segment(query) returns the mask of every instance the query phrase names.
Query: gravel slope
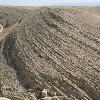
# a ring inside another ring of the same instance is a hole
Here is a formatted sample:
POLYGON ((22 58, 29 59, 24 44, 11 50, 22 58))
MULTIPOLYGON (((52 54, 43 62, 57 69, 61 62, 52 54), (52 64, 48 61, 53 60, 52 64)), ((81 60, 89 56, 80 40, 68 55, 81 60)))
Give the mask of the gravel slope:
POLYGON ((33 14, 30 10, 31 14, 26 13, 27 17, 23 18, 23 19, 7 36, 4 37, 0 43, 0 69, 1 79, 0 77, 1 83, 1 92, 2 96, 13 98, 11 97, 15 97, 19 99, 23 98, 28 98, 28 100, 33 100, 37 99, 38 100, 42 98, 41 93, 42 89, 48 89, 57 93, 57 96, 61 96, 64 97, 60 100, 100 100, 100 22, 99 18, 95 17, 88 13, 83 12, 83 11, 72 8, 65 9, 57 8, 43 8, 38 10, 33 14))

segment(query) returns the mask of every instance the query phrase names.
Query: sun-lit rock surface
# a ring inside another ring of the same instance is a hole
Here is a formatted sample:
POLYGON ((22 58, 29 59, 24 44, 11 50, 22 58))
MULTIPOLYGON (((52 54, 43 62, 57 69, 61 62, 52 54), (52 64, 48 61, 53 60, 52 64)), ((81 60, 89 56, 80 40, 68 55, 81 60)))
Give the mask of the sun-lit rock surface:
POLYGON ((4 31, 3 30, 3 27, 0 23, 0 32, 4 31))
POLYGON ((0 97, 0 100, 10 100, 10 99, 2 97, 0 97))

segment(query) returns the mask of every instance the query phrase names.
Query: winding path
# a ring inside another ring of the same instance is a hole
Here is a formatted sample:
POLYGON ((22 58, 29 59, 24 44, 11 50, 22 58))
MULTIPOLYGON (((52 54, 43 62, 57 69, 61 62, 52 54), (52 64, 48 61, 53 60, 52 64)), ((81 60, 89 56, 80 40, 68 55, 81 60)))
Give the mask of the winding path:
POLYGON ((4 31, 3 30, 3 25, 0 24, 0 32, 4 31))

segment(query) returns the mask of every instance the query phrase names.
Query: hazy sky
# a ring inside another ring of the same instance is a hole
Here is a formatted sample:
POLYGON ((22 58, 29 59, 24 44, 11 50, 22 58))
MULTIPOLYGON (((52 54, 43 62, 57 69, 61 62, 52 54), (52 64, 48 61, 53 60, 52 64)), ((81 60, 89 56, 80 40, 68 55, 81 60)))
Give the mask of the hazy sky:
POLYGON ((100 2, 100 0, 0 0, 0 5, 18 5, 22 6, 20 5, 25 6, 29 6, 29 5, 33 6, 37 6, 50 5, 61 4, 74 3, 86 2, 93 3, 100 2))

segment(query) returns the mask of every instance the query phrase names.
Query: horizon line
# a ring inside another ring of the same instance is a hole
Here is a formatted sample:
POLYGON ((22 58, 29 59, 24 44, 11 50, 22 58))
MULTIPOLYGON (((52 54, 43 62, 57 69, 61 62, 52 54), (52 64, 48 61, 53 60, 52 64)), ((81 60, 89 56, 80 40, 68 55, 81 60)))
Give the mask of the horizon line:
POLYGON ((92 3, 88 2, 79 2, 75 3, 77 2, 72 3, 68 2, 69 3, 64 3, 52 4, 48 5, 50 4, 46 5, 45 4, 43 5, 34 5, 30 4, 28 5, 24 4, 26 5, 22 4, 2 4, 1 2, 0 6, 30 6, 37 7, 50 6, 100 6, 100 2, 90 2, 92 3))

